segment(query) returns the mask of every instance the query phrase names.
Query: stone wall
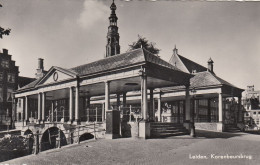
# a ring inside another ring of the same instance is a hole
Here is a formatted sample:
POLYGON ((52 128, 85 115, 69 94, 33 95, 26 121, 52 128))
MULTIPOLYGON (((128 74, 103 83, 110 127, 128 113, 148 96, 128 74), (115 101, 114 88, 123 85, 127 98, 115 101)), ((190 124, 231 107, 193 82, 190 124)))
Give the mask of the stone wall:
POLYGON ((195 123, 195 129, 208 130, 213 131, 217 131, 217 123, 210 123, 204 122, 206 123, 195 123))

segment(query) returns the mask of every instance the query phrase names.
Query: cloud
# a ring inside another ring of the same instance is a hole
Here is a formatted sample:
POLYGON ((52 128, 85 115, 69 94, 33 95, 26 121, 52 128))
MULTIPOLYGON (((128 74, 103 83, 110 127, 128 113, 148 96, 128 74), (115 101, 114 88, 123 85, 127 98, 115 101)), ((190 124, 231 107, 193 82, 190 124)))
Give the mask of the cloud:
POLYGON ((80 15, 79 19, 77 21, 80 26, 84 28, 88 28, 88 29, 92 27, 96 24, 100 22, 104 22, 107 21, 107 17, 108 17, 110 11, 108 6, 104 5, 101 1, 87 0, 85 0, 84 4, 84 8, 80 15))

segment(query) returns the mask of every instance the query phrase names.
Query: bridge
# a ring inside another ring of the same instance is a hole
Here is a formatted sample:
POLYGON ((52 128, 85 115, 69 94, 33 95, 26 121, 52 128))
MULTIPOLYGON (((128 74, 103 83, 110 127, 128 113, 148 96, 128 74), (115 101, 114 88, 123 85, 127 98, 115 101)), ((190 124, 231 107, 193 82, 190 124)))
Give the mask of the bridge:
POLYGON ((28 142, 29 148, 31 153, 35 153, 36 154, 42 151, 43 151, 54 148, 59 148, 66 145, 75 143, 79 143, 82 141, 90 139, 103 138, 105 133, 104 124, 105 123, 99 122, 95 122, 82 124, 78 125, 70 124, 59 122, 47 122, 45 123, 39 124, 31 123, 27 125, 22 127, 21 134, 23 136, 24 136, 29 139, 28 142))

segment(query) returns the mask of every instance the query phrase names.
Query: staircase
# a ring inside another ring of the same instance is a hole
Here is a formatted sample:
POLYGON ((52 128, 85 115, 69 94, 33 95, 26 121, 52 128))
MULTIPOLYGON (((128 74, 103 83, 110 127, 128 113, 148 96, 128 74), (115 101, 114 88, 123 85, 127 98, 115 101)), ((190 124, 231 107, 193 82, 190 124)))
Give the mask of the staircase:
POLYGON ((223 132, 230 132, 234 133, 237 132, 241 132, 241 131, 238 127, 233 124, 226 124, 225 127, 225 131, 223 132))
POLYGON ((155 138, 166 137, 172 136, 187 135, 189 134, 189 131, 182 125, 184 124, 170 123, 159 123, 153 122, 155 123, 150 123, 151 129, 151 138, 155 138))

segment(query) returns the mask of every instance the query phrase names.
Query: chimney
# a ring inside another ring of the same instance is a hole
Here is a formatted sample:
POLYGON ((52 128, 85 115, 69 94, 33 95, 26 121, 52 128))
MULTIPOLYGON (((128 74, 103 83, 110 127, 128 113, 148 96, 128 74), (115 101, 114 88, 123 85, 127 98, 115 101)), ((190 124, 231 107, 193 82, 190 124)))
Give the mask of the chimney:
POLYGON ((213 69, 213 63, 214 63, 212 59, 210 58, 208 61, 208 71, 212 73, 214 72, 213 69))
POLYGON ((44 70, 44 66, 43 65, 44 59, 40 58, 38 58, 38 69, 40 69, 44 70))
POLYGON ((45 75, 44 66, 44 59, 40 58, 38 58, 38 69, 37 67, 36 72, 35 76, 36 74, 36 79, 38 79, 44 76, 45 75))
POLYGON ((7 49, 3 49, 3 54, 8 55, 8 50, 7 49))

